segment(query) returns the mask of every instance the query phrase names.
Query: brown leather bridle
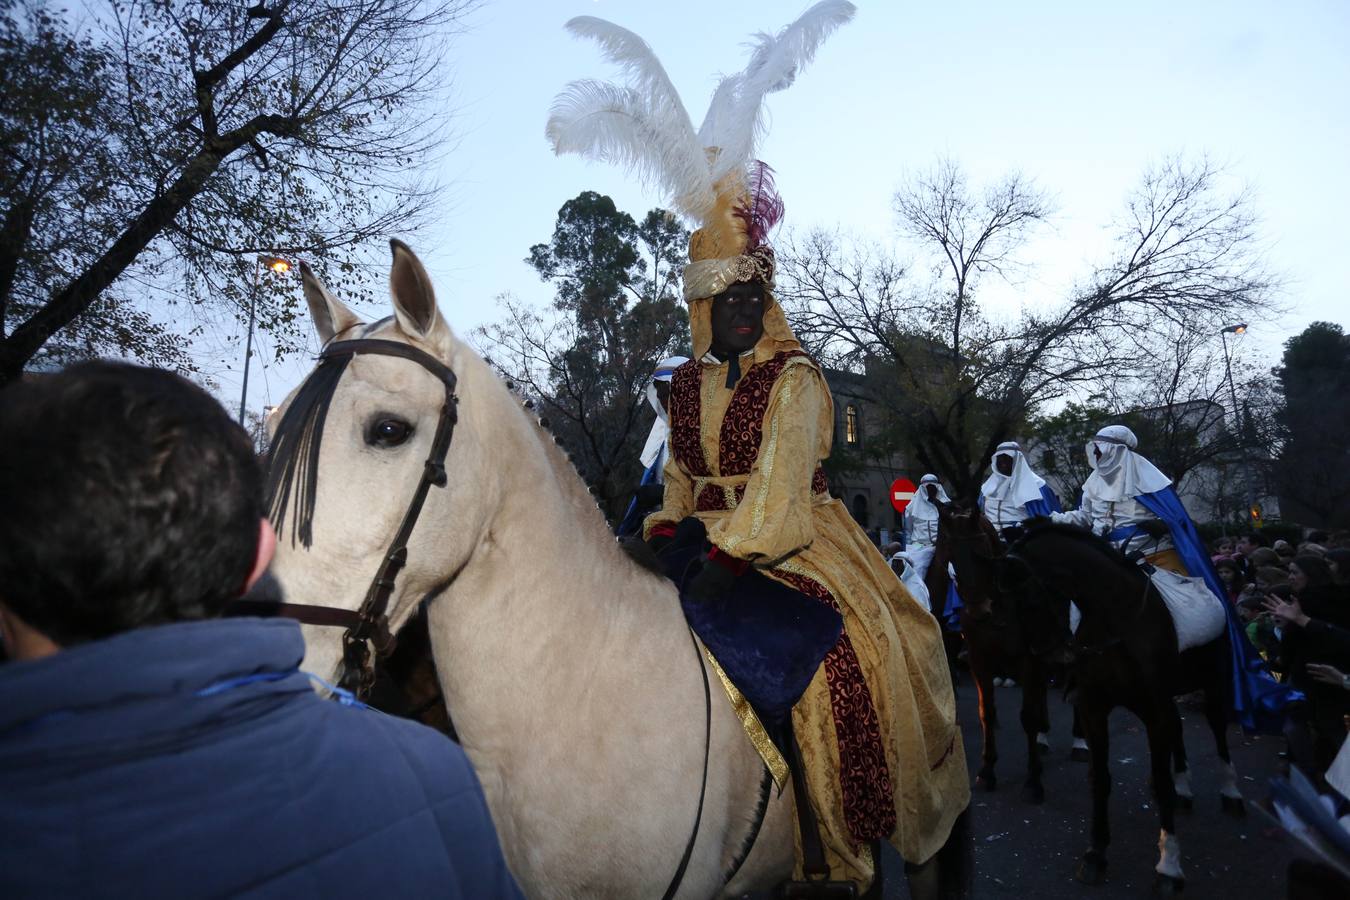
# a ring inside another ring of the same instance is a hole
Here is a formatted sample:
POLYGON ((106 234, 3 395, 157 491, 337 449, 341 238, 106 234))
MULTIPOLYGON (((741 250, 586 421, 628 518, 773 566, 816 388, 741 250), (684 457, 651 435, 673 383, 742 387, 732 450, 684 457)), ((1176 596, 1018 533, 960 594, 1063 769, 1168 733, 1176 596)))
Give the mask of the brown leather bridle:
POLYGON ((367 695, 374 681, 375 673, 370 651, 372 644, 378 657, 385 657, 395 650, 397 641, 389 626, 388 607, 398 575, 407 563, 407 545, 431 487, 444 487, 447 483, 445 460, 457 421, 456 375, 450 368, 424 351, 407 344, 380 339, 352 339, 331 344, 320 353, 320 360, 365 354, 393 356, 416 362, 442 382, 445 388, 445 396, 428 456, 412 499, 359 608, 355 610, 322 605, 256 600, 238 600, 233 606, 235 612, 283 616, 305 624, 346 628, 343 638, 344 669, 339 685, 360 697, 367 695))

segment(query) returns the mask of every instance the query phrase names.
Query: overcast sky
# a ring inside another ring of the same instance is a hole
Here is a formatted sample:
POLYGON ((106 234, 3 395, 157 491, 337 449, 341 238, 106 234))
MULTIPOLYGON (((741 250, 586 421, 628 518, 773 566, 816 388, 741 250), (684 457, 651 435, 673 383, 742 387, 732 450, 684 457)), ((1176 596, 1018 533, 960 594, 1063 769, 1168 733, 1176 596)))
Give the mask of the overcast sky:
MULTIPOLYGON (((1278 356, 1281 341, 1316 319, 1350 322, 1345 299, 1345 217, 1350 205, 1350 7, 1346 0, 1174 0, 1105 4, 1043 0, 916 3, 899 0, 857 0, 858 16, 833 36, 793 87, 770 98, 771 130, 758 155, 775 167, 787 207, 786 228, 837 227, 868 240, 896 244, 891 197, 906 172, 927 167, 943 154, 961 163, 976 184, 1018 169, 1056 197, 1059 215, 1026 250, 1032 274, 1016 286, 987 285, 985 297, 1000 308, 1062 296, 1105 250, 1104 230, 1145 167, 1171 154, 1208 155, 1254 191, 1272 266, 1285 276, 1284 298, 1292 312, 1278 321, 1251 323, 1246 355, 1278 356)), ((606 193, 636 218, 665 200, 609 166, 553 156, 543 134, 550 101, 568 80, 615 75, 593 43, 574 40, 561 27, 571 15, 599 15, 635 31, 653 45, 697 124, 719 76, 743 67, 747 34, 781 28, 810 4, 784 0, 488 0, 451 48, 455 85, 445 107, 461 140, 433 174, 447 189, 439 223, 412 241, 435 280, 442 311, 460 335, 496 317, 494 298, 504 291, 543 304, 552 295, 523 261, 529 245, 549 239, 559 206, 585 189, 606 193)), ((254 369, 249 405, 277 403, 308 369, 308 363, 254 369)), ((213 371, 223 397, 238 396, 237 367, 213 371)))

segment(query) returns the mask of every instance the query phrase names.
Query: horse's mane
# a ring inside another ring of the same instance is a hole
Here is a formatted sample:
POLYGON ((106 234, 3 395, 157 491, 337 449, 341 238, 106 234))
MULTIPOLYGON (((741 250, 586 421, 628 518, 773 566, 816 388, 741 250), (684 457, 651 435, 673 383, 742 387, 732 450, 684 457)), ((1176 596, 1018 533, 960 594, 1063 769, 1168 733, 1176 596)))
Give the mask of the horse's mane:
POLYGON ((1023 527, 1024 533, 1009 546, 1008 551, 1010 555, 1017 553, 1030 543, 1046 537, 1060 537, 1092 549, 1109 560, 1115 565, 1123 567, 1133 572, 1142 571, 1110 542, 1091 531, 1075 526, 1046 520, 1023 527))

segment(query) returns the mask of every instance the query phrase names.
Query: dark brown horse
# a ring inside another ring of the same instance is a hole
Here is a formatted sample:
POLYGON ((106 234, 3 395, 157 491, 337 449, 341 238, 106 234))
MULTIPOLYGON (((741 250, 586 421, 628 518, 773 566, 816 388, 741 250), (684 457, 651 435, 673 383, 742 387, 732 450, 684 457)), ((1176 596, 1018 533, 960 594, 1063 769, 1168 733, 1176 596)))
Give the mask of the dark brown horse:
POLYGON ((1033 521, 1002 558, 984 554, 977 542, 954 542, 955 568, 981 570, 993 580, 995 592, 1010 603, 1030 654, 1044 659, 1065 656, 1071 699, 1082 722, 1091 755, 1092 812, 1091 845, 1080 861, 1077 877, 1086 883, 1099 883, 1105 876, 1109 840, 1108 801, 1110 789, 1108 716, 1115 707, 1125 707, 1143 722, 1148 736, 1152 786, 1161 821, 1160 858, 1155 868, 1159 889, 1173 892, 1185 885, 1175 824, 1179 787, 1187 797, 1187 766, 1175 696, 1197 690, 1204 691, 1204 711, 1223 764, 1221 798, 1224 811, 1240 815, 1244 811, 1227 745, 1230 664, 1227 632, 1207 644, 1180 652, 1174 619, 1146 572, 1106 541, 1082 529, 1033 521), (1076 631, 1070 631, 1070 604, 1078 606, 1082 619, 1076 631))
POLYGON ((987 791, 997 789, 997 711, 994 677, 1014 672, 1023 692, 1020 719, 1026 741, 1027 771, 1022 794, 1027 801, 1040 805, 1044 800, 1042 755, 1048 747, 1043 737, 1049 730, 1047 659, 1027 651, 1020 622, 1010 601, 998 593, 993 567, 984 561, 1003 557, 1004 544, 992 525, 978 510, 967 510, 954 504, 939 505, 939 527, 935 553, 926 582, 940 619, 946 596, 949 561, 954 566, 962 605, 959 615, 960 628, 966 647, 969 667, 978 692, 982 743, 981 766, 975 783, 987 791))

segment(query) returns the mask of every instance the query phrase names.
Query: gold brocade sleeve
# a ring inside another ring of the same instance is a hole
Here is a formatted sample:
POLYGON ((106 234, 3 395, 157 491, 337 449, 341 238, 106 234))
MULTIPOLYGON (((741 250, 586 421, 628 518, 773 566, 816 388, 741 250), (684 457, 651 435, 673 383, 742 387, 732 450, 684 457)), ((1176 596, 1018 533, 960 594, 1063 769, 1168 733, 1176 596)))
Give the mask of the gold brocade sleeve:
POLYGON ((776 382, 766 411, 760 448, 742 500, 731 515, 711 525, 708 538, 720 549, 733 556, 760 564, 775 562, 811 544, 815 536, 811 489, 812 476, 819 460, 828 453, 832 404, 821 374, 811 364, 790 364, 776 382))
POLYGON ((650 536, 650 530, 654 525, 666 523, 676 525, 694 512, 694 502, 691 479, 680 467, 676 461, 674 454, 670 453, 663 468, 664 490, 662 508, 652 513, 644 520, 643 531, 644 540, 650 536))

